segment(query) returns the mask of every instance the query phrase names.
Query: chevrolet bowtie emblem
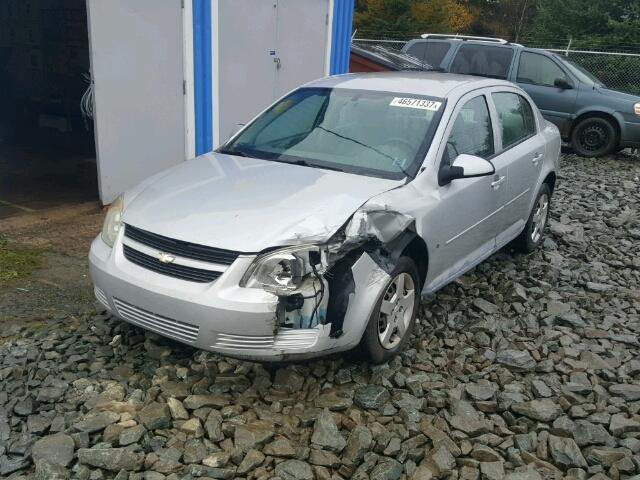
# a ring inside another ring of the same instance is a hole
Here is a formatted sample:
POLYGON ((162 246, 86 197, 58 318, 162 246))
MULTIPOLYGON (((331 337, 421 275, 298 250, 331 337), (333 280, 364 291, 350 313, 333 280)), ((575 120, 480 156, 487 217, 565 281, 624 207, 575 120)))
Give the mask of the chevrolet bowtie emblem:
POLYGON ((174 262, 175 261, 175 257, 167 253, 161 252, 157 255, 157 259, 162 263, 165 264, 169 264, 174 262))

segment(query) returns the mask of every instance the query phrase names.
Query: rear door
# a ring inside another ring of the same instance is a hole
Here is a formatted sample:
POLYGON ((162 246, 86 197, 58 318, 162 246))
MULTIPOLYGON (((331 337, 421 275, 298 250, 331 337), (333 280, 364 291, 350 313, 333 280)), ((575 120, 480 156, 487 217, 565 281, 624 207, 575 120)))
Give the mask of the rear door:
POLYGON ((183 90, 184 69, 183 60, 183 25, 181 0, 107 0, 87 0, 90 34, 91 65, 94 84, 95 129, 100 197, 103 203, 109 204, 122 192, 149 176, 185 160, 185 106, 183 90))
POLYGON ((555 60, 543 54, 529 51, 522 51, 519 56, 515 79, 516 83, 527 92, 547 119, 558 126, 563 135, 567 135, 570 121, 573 117, 578 92, 576 88, 564 89, 554 86, 556 79, 563 80, 571 84, 571 78, 555 60))
POLYGON ((515 90, 510 91, 503 88, 494 88, 490 95, 495 121, 498 127, 498 153, 494 159, 494 165, 504 167, 509 180, 505 192, 504 210, 499 218, 496 240, 498 248, 506 244, 522 230, 528 218, 531 203, 536 192, 534 190, 544 161, 545 145, 543 137, 538 134, 540 127, 537 123, 537 118, 529 101, 515 90))

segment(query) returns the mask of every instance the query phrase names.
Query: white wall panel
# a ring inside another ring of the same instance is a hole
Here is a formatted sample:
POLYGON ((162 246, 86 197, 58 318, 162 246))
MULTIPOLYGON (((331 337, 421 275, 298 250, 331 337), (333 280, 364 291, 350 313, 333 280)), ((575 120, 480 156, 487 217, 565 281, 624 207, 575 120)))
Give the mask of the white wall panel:
POLYGON ((184 36, 181 4, 180 0, 87 0, 88 10, 92 73, 95 85, 95 124, 100 196, 104 204, 114 201, 119 193, 151 175, 183 161, 185 157, 185 105, 183 91, 184 68, 183 61, 184 36))

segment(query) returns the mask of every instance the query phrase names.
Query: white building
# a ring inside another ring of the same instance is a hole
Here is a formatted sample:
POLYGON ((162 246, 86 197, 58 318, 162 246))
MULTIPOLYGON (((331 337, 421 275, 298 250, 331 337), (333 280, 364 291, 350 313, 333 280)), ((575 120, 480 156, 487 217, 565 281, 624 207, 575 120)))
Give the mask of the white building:
MULTIPOLYGON (((108 204, 121 192, 149 175, 215 148, 274 100, 302 83, 330 74, 345 73, 348 69, 354 0, 85 0, 51 0, 3 0, 0 10, 0 62, 7 56, 9 71, 0 75, 0 88, 6 83, 11 107, 7 112, 24 112, 26 106, 33 109, 28 125, 20 135, 6 134, 3 140, 3 124, 11 131, 15 123, 9 113, 0 118, 0 148, 19 137, 22 146, 29 147, 43 131, 63 146, 69 146, 72 138, 94 135, 99 195, 103 203, 108 204), (79 98, 86 85, 82 85, 81 70, 89 71, 89 64, 94 85, 94 126, 82 121, 79 98), (66 83, 76 82, 62 108, 55 108, 66 83), (37 76, 52 65, 68 74, 68 80, 52 74, 37 76), (57 38, 61 43, 52 54, 49 50, 57 38), (34 99, 42 99, 44 107, 34 103, 34 99), (74 32, 73 38, 66 38, 67 32, 74 32), (55 93, 46 93, 53 84, 55 93)), ((43 151, 52 152, 48 142, 43 151)))

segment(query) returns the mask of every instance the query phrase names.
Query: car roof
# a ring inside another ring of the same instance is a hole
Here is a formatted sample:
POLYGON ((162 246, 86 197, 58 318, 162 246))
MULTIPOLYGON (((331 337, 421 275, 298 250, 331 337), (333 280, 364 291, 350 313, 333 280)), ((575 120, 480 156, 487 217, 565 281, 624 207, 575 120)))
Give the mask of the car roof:
POLYGON ((504 48, 509 48, 515 50, 528 51, 548 56, 554 56, 558 54, 541 48, 532 47, 528 47, 518 43, 514 43, 510 42, 504 43, 475 39, 466 39, 453 37, 447 38, 422 38, 412 39, 406 42, 403 50, 414 44, 430 42, 454 43, 462 45, 467 44, 490 46, 504 48))
POLYGON ((434 42, 438 42, 464 44, 472 44, 502 47, 507 47, 516 49, 521 48, 528 48, 521 44, 499 39, 497 38, 493 40, 477 38, 454 37, 456 36, 446 37, 436 37, 418 38, 407 41, 405 45, 411 45, 419 43, 434 42))
POLYGON ((465 92, 479 88, 494 86, 514 86, 510 82, 501 80, 475 76, 425 71, 427 72, 384 72, 349 74, 331 76, 308 83, 303 87, 316 87, 382 91, 407 94, 417 94, 443 98, 448 97, 453 90, 459 89, 465 92))

